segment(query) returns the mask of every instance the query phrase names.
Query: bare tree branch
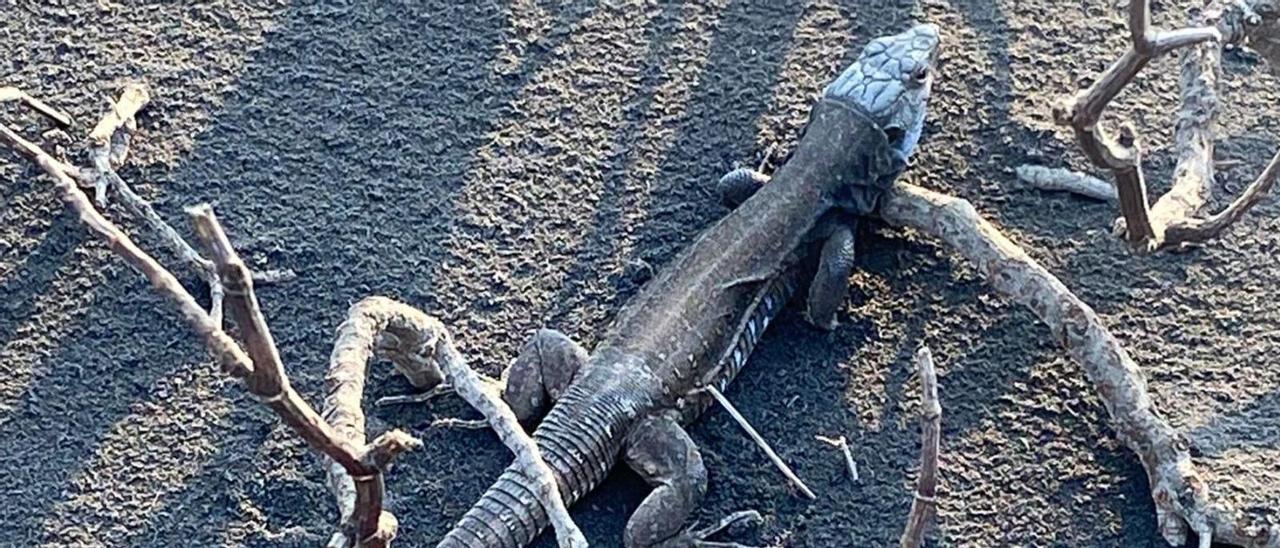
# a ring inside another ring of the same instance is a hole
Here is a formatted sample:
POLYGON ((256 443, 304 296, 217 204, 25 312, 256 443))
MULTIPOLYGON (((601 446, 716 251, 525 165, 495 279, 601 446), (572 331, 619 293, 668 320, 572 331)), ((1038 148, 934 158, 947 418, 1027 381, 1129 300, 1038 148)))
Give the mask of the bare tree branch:
POLYGON ((62 200, 92 231, 106 242, 108 247, 149 280, 157 291, 175 303, 184 319, 202 339, 226 372, 236 377, 243 377, 253 372, 253 365, 249 358, 209 317, 190 294, 182 287, 175 277, 149 255, 136 247, 132 240, 98 212, 65 169, 65 165, 21 137, 4 125, 0 125, 0 139, 26 154, 53 179, 62 200))
POLYGON ((855 482, 859 481, 859 475, 857 465, 848 442, 844 436, 833 438, 819 435, 814 438, 841 451, 845 461, 846 468, 849 473, 851 481, 855 482))
POLYGON ((904 548, 917 548, 922 545, 926 529, 936 512, 936 495, 940 433, 940 421, 942 411, 937 392, 937 376, 931 353, 927 346, 921 346, 915 356, 922 388, 921 427, 922 444, 921 455, 921 469, 906 526, 900 540, 900 545, 904 548))
POLYGON ((38 113, 53 120, 63 127, 69 127, 73 125, 74 121, 71 116, 49 105, 38 99, 27 94, 18 88, 10 86, 0 87, 0 102, 5 102, 14 101, 21 102, 38 113))
MULTIPOLYGON (((534 489, 548 514, 562 547, 586 548, 587 542, 568 514, 552 471, 542 459, 538 447, 519 424, 513 412, 500 398, 493 381, 474 373, 457 350, 450 335, 441 322, 408 305, 383 297, 369 297, 353 305, 338 331, 327 377, 329 391, 324 408, 324 417, 349 443, 360 443, 364 435, 365 416, 360 406, 364 387, 366 365, 377 350, 418 388, 432 387, 446 379, 460 396, 485 416, 488 423, 516 456, 516 462, 537 484, 534 489)), ((329 465, 329 482, 345 520, 353 507, 350 481, 344 467, 329 465)))
POLYGON ((1094 165, 1112 171, 1123 221, 1117 223, 1133 248, 1143 253, 1190 242, 1185 237, 1206 239, 1240 217, 1257 199, 1241 202, 1230 216, 1218 216, 1221 224, 1214 232, 1185 230, 1185 226, 1204 223, 1196 218, 1211 196, 1213 179, 1213 140, 1218 102, 1216 92, 1223 45, 1243 43, 1248 38, 1268 45, 1273 37, 1255 32, 1265 22, 1274 25, 1280 0, 1238 0, 1224 9, 1196 17, 1197 26, 1173 31, 1161 31, 1151 28, 1149 0, 1130 0, 1128 14, 1131 46, 1090 88, 1053 113, 1059 124, 1072 127, 1084 154, 1094 165), (1177 49, 1184 49, 1181 61, 1181 102, 1175 134, 1178 162, 1171 190, 1149 207, 1137 131, 1125 124, 1116 136, 1102 128, 1099 121, 1109 102, 1155 57, 1177 49))
POLYGON ((345 514, 340 530, 345 546, 384 547, 395 537, 397 520, 382 508, 385 489, 383 475, 396 455, 421 445, 421 441, 395 430, 382 435, 366 448, 362 430, 358 440, 343 436, 297 394, 290 384, 278 351, 254 294, 251 273, 234 250, 210 207, 203 205, 189 210, 200 238, 212 257, 222 284, 227 290, 226 299, 232 318, 239 328, 255 367, 244 379, 248 390, 256 395, 309 444, 342 468, 354 485, 353 510, 345 514))
MULTIPOLYGON (((89 136, 92 167, 82 169, 50 158, 54 166, 82 184, 94 187, 97 194, 96 200, 100 207, 105 207, 107 189, 114 187, 128 210, 145 222, 150 229, 158 233, 163 241, 209 285, 211 301, 209 314, 216 325, 221 325, 224 291, 212 262, 202 256, 169 224, 163 219, 150 203, 137 194, 115 170, 127 157, 131 134, 136 127, 135 116, 150 101, 150 94, 146 86, 141 84, 128 84, 119 99, 103 117, 89 136)), ((20 99, 38 109, 48 109, 44 114, 58 120, 61 113, 14 88, 0 88, 0 100, 20 99)), ((9 131, 2 140, 33 161, 44 152, 36 145, 9 131)), ((274 270, 254 274, 254 279, 262 283, 273 283, 294 278, 295 274, 288 270, 274 270)))
POLYGON ((401 432, 391 432, 378 439, 367 449, 345 443, 289 385, 252 291, 252 277, 229 244, 223 231, 207 208, 199 211, 200 233, 207 237, 236 291, 230 298, 236 319, 251 341, 251 359, 221 328, 220 323, 207 314, 172 274, 147 253, 138 248, 126 234, 99 213, 78 186, 74 175, 79 171, 57 160, 4 125, 0 125, 0 139, 31 159, 51 177, 64 203, 118 255, 147 278, 155 289, 176 304, 181 315, 228 374, 245 379, 247 388, 315 449, 337 462, 353 477, 360 478, 361 491, 373 516, 373 526, 366 526, 361 546, 382 547, 394 536, 395 518, 381 511, 382 490, 381 466, 385 466, 393 456, 420 443, 401 432))
POLYGON ((880 214, 891 225, 913 228, 939 239, 976 265, 995 289, 1027 307, 1048 326, 1054 338, 1063 344, 1094 385, 1121 441, 1139 456, 1149 480, 1162 532, 1170 544, 1182 545, 1190 528, 1203 538, 1240 546, 1280 547, 1280 526, 1260 531, 1238 521, 1231 510, 1211 500, 1209 488, 1192 463, 1185 440, 1155 411, 1141 370, 1088 305, 1079 300, 1069 289, 983 218, 967 201, 905 184, 898 184, 886 195, 880 214))

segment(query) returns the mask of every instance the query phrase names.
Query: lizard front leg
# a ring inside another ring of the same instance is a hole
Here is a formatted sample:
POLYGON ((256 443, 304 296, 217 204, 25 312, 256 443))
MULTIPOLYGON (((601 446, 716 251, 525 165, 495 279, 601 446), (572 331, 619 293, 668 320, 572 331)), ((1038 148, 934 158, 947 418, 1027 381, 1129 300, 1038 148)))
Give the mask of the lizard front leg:
POLYGON ((710 528, 695 531, 684 528, 684 524, 700 503, 707 490, 707 472, 698 448, 688 434, 678 423, 674 412, 647 417, 631 429, 627 436, 624 447, 624 458, 628 465, 654 489, 642 502, 627 523, 624 534, 624 547, 629 548, 647 548, 736 547, 741 545, 707 541, 706 538, 735 524, 746 521, 759 521, 759 515, 753 511, 737 512, 710 528))
POLYGON ((769 176, 755 169, 741 167, 728 172, 719 179, 716 186, 716 192, 722 204, 726 207, 733 209, 747 200, 770 180, 769 176))
POLYGON ((855 237, 856 221, 836 221, 832 227, 823 244, 816 273, 808 291, 805 314, 806 321, 821 329, 830 330, 837 326, 836 315, 839 308, 846 298, 849 290, 849 281, 855 262, 855 237))
POLYGON ((531 420, 542 416, 551 403, 557 400, 567 388, 588 357, 587 351, 563 333, 549 329, 539 329, 523 347, 516 359, 503 373, 502 397, 522 423, 527 423, 531 420))

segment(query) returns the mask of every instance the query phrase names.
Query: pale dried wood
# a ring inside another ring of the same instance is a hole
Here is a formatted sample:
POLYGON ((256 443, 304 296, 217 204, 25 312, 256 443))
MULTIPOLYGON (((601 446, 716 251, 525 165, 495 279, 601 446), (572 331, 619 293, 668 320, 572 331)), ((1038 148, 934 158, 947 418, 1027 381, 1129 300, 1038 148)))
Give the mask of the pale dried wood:
MULTIPOLYGON (((211 261, 203 257, 169 224, 162 218, 152 205, 135 192, 115 170, 124 160, 128 152, 129 136, 135 126, 135 115, 150 101, 150 94, 144 84, 129 84, 122 92, 120 98, 103 117, 90 135, 90 157, 93 167, 79 168, 51 158, 52 165, 81 184, 94 187, 99 206, 105 206, 107 189, 114 187, 127 209, 134 215, 141 218, 182 261, 190 266, 210 287, 210 307, 209 314, 217 325, 221 325, 224 291, 211 261)), ((43 151, 37 146, 25 140, 10 130, 3 140, 21 153, 34 161, 43 151)), ((17 99, 50 111, 41 113, 58 119, 59 112, 14 88, 0 88, 0 100, 17 99)), ((254 280, 263 283, 275 283, 292 279, 297 275, 286 269, 254 273, 254 280)))
MULTIPOLYGON (((1275 39, 1276 19, 1280 14, 1280 0, 1236 0, 1223 9, 1211 11, 1196 17, 1197 26, 1167 32, 1151 29, 1149 0, 1131 0, 1127 17, 1132 44, 1089 89, 1076 96, 1069 105, 1055 109, 1054 115, 1058 123, 1073 128, 1082 151, 1094 165, 1112 171, 1122 218, 1117 224, 1134 250, 1145 252, 1197 242, 1216 235, 1222 230, 1196 230, 1204 221, 1196 218, 1211 197, 1214 177, 1213 142, 1218 103, 1217 88, 1222 46, 1239 44, 1249 40, 1267 47, 1275 39), (1100 118, 1111 101, 1153 58, 1175 49, 1183 49, 1180 73, 1181 95, 1175 133, 1175 151, 1178 161, 1171 190, 1150 206, 1142 166, 1142 154, 1137 131, 1126 123, 1115 136, 1100 125, 1100 118)), ((1220 221, 1235 222, 1257 199, 1236 203, 1242 206, 1227 216, 1218 215, 1220 221)))
POLYGON ((741 415, 733 404, 715 386, 710 385, 698 390, 708 392, 721 405, 749 436, 766 454, 769 459, 782 474, 791 483, 803 494, 810 499, 817 499, 816 495, 792 470, 753 427, 745 417, 741 415))
MULTIPOLYGON (((447 380, 455 392, 481 413, 506 446, 515 454, 515 462, 535 484, 533 488, 549 517, 561 547, 586 548, 587 542, 568 514, 552 471, 542 459, 539 449, 517 420, 513 412, 500 398, 494 381, 476 374, 466 363, 454 344, 451 336, 440 321, 408 305, 383 297, 368 297, 352 306, 347 318, 339 328, 326 379, 329 391, 325 401, 324 416, 344 438, 355 441, 363 438, 365 417, 360 407, 365 379, 365 367, 376 351, 387 359, 417 387, 426 388, 447 380)), ((345 517, 351 504, 349 480, 344 469, 331 465, 329 469, 329 482, 345 517)))
POLYGON ((941 240, 975 265, 996 290, 1028 308, 1048 326, 1053 338, 1063 344, 1093 384, 1121 441, 1137 454, 1148 476, 1162 534, 1171 544, 1182 545, 1192 529, 1207 543, 1210 539, 1227 544, 1275 548, 1280 547, 1280 526, 1263 531, 1238 522, 1230 509, 1212 501, 1209 488, 1192 463, 1185 440, 1155 411, 1142 371, 1089 306, 975 211, 968 201, 900 183, 885 195, 880 216, 891 225, 914 229, 941 240))
POLYGON ((1061 168, 1051 168, 1043 166, 1026 164, 1019 166, 1015 169, 1016 176, 1021 180, 1038 189, 1049 191, 1064 191, 1097 200, 1106 201, 1117 201, 1118 197, 1114 186, 1105 181, 1084 173, 1061 168))
POLYGON ((226 288, 226 303, 233 320, 239 328, 255 368, 244 380, 249 391, 256 395, 310 445, 326 455, 353 482, 350 513, 344 510, 339 532, 342 538, 341 546, 386 547, 395 536, 398 521, 382 508, 385 491, 383 475, 396 455, 421 446, 421 441, 395 429, 383 434, 366 447, 362 428, 358 439, 343 435, 301 398, 290 384, 278 351, 254 293, 252 275, 234 250, 210 207, 203 205, 189 209, 201 241, 211 255, 222 286, 226 288), (351 457, 357 457, 358 463, 348 462, 351 457))
POLYGON ((75 124, 71 116, 24 92, 18 88, 10 86, 0 87, 0 102, 4 102, 15 101, 23 103, 33 110, 42 115, 53 120, 63 127, 69 127, 75 124))
POLYGON ((900 539, 900 545, 904 548, 917 548, 922 545, 926 529, 936 513, 936 495, 940 433, 941 407, 938 396, 936 371, 931 353, 927 346, 921 346, 915 355, 915 359, 921 383, 921 433, 922 441, 920 473, 904 532, 900 539))
POLYGON ((855 482, 859 482, 859 475, 856 461, 854 460, 850 446, 845 436, 840 436, 833 438, 819 435, 814 437, 819 441, 838 449, 842 453, 851 481, 855 482))
MULTIPOLYGON (((414 446, 417 441, 401 433, 392 432, 376 441, 368 450, 342 442, 336 434, 288 384, 276 360, 264 359, 263 364, 256 364, 199 305, 173 275, 148 254, 137 247, 129 237, 99 213, 61 163, 5 126, 0 125, 0 139, 26 154, 53 179, 60 196, 69 209, 76 213, 83 223, 128 264, 147 278, 155 290, 175 304, 183 319, 200 338, 226 374, 246 380, 246 387, 317 451, 339 463, 355 477, 377 477, 378 481, 367 490, 377 495, 380 518, 381 484, 379 466, 385 465, 392 455, 414 446)), ((251 278, 228 245, 228 272, 245 281, 245 289, 232 300, 246 304, 236 306, 251 313, 257 308, 251 289, 251 278)), ((213 236, 212 242, 219 246, 227 245, 225 237, 210 214, 204 232, 213 236)), ((381 547, 374 533, 363 546, 381 547)), ((395 523, 393 519, 380 519, 383 526, 395 523)), ((255 326, 258 322, 250 318, 243 325, 255 326)))

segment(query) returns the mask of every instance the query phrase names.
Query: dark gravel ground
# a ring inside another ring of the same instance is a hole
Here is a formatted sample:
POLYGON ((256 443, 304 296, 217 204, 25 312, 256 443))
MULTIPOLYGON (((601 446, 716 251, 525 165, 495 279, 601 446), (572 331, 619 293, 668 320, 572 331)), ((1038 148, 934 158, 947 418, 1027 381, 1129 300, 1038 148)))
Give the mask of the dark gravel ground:
MULTIPOLYGON (((1280 484, 1280 313, 1273 304, 1280 275, 1280 207, 1270 198, 1219 242, 1188 253, 1133 257, 1105 233, 1114 213, 1105 205, 1023 189, 1010 170, 1023 161, 1083 167, 1068 134, 1052 126, 1049 108, 1101 71, 1126 40, 1121 8, 1104 1, 748 2, 454 2, 285 4, 276 2, 30 3, 0 1, 0 75, 76 115, 83 132, 125 81, 146 80, 156 92, 125 175, 177 225, 184 205, 211 201, 253 265, 295 269, 300 279, 259 292, 292 376, 302 392, 318 403, 332 333, 351 303, 371 293, 394 296, 444 318, 478 368, 495 375, 537 326, 560 328, 590 347, 643 277, 723 212, 709 193, 710 182, 737 162, 754 163, 771 143, 790 144, 814 95, 867 38, 927 18, 944 30, 943 75, 911 182, 966 197, 1096 308, 1147 371, 1158 406, 1194 440, 1197 462, 1226 502, 1274 524, 1280 484)), ((1135 457, 1118 445, 1090 385, 1032 316, 992 293, 969 266, 927 239, 872 226, 862 240, 862 265, 841 329, 824 335, 785 315, 728 395, 821 496, 815 503, 798 499, 722 411, 712 411, 692 429, 710 467, 711 487, 699 519, 753 507, 769 516, 763 529, 742 541, 787 546, 878 546, 895 543, 908 507, 918 449, 917 392, 909 356, 922 340, 932 345, 942 373, 943 469, 938 545, 1160 546, 1144 474, 1135 457), (860 483, 847 482, 838 453, 812 439, 816 434, 849 436, 863 474, 860 483)), ((221 378, 169 308, 66 213, 36 169, 6 150, 0 157, 0 546, 314 546, 327 537, 335 517, 318 461, 235 383, 221 378)), ((491 433, 429 429, 431 418, 469 413, 459 401, 447 400, 429 406, 373 412, 371 431, 400 426, 425 439, 427 448, 404 458, 388 480, 404 546, 430 545, 460 516, 509 458, 491 433)), ((1239 162, 1221 173, 1218 207, 1252 178, 1270 156, 1280 124, 1280 89, 1247 52, 1228 54, 1220 159, 1239 162)), ((1150 185, 1162 192, 1174 166, 1169 146, 1176 95, 1175 60, 1156 62, 1121 100, 1115 113, 1148 129, 1150 185)), ((646 490, 630 472, 620 472, 574 511, 595 546, 618 546, 623 524, 646 490)), ((408 384, 377 367, 369 396, 403 392, 408 384)), ((1157 2, 1160 22, 1172 26, 1192 2, 1157 2)), ((42 123, 5 105, 5 120, 37 136, 42 123)), ((192 273, 177 269, 192 291, 206 291, 192 273)), ((133 231, 138 226, 113 207, 110 213, 133 231)), ((134 232, 166 258, 150 234, 134 232)))

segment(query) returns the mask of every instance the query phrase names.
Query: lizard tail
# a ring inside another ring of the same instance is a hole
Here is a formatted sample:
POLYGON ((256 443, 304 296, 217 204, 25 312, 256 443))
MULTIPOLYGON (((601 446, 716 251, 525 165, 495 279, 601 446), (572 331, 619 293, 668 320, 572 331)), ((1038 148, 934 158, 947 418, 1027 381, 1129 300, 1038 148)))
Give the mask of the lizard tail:
MULTIPOLYGON (((629 414, 623 399, 604 397, 599 393, 594 394, 584 386, 574 386, 560 399, 533 435, 544 460, 553 471, 566 506, 572 504, 600 483, 616 461, 629 414)), ((549 523, 547 514, 535 497, 534 483, 516 464, 507 468, 494 483, 439 543, 437 548, 525 548, 549 523)))

